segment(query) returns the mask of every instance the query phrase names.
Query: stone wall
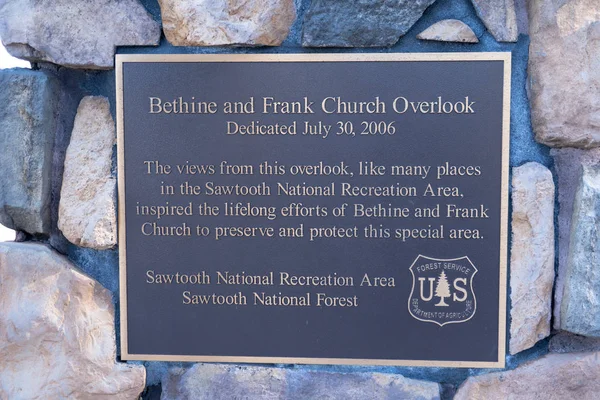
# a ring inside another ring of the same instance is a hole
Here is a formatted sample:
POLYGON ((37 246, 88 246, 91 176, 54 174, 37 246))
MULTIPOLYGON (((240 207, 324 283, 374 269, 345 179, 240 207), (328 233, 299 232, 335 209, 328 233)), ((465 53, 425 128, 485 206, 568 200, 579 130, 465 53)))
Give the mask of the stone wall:
POLYGON ((247 1, 171 0, 29 1, 0 2, 0 38, 12 55, 31 61, 34 69, 0 70, 0 223, 18 231, 17 242, 0 244, 0 399, 124 398, 205 399, 299 399, 322 398, 349 399, 535 399, 596 398, 600 388, 600 229, 600 28, 600 3, 596 0, 504 0, 399 0, 392 2, 332 0, 255 0, 247 1), (509 279, 509 322, 507 367, 504 371, 448 368, 358 367, 282 365, 256 366, 119 361, 118 258, 116 247, 115 96, 114 53, 186 53, 455 52, 512 51, 511 148, 511 223, 509 279), (82 177, 78 170, 94 171, 82 177))

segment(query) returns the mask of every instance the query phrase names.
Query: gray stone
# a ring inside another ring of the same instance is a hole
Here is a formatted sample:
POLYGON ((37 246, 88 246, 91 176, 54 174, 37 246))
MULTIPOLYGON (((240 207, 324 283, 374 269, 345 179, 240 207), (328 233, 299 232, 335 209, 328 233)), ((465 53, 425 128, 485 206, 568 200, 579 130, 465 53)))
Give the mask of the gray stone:
POLYGON ((504 42, 516 42, 518 38, 517 15, 514 0, 471 0, 477 14, 483 21, 487 29, 494 37, 497 41, 504 42))
POLYGON ((558 181, 558 200, 559 204, 558 223, 558 269, 555 287, 554 309, 553 313, 555 329, 561 329, 560 311, 567 267, 567 261, 571 228, 571 219, 573 215, 573 208, 575 195, 582 173, 582 166, 587 166, 600 165, 600 149, 584 150, 569 148, 562 149, 552 149, 551 154, 554 160, 554 165, 558 181))
POLYGON ((364 47, 391 46, 413 26, 423 13, 436 0, 406 0, 374 2, 369 0, 357 0, 353 1, 339 0, 313 0, 306 15, 303 26, 303 47, 364 47))
POLYGON ((67 259, 41 244, 13 243, 0 243, 0 331, 0 399, 137 399, 145 385, 145 370, 142 366, 116 363, 116 351, 113 302, 111 293, 96 282, 76 269, 67 259))
POLYGON ((529 92, 532 124, 536 136, 536 140, 548 146, 590 148, 600 146, 600 97, 597 89, 600 85, 600 60, 597 56, 600 52, 600 5, 597 0, 533 0, 529 2, 529 24, 530 40, 528 74, 529 92))
POLYGON ((285 40, 296 17, 296 12, 293 0, 265 0, 257 1, 235 0, 159 0, 165 36, 170 43, 176 46, 252 45, 278 46, 285 40))
POLYGON ((511 320, 509 350, 512 355, 534 346, 536 342, 550 335, 551 306, 554 276, 554 184, 551 172, 540 164, 531 162, 513 169, 512 188, 512 236, 510 257, 511 320))
POLYGON ((270 400, 337 399, 344 400, 397 399, 416 400, 439 399, 439 384, 410 379, 397 375, 374 373, 335 373, 251 366, 245 366, 210 364, 196 364, 189 369, 172 368, 169 375, 163 379, 163 389, 162 400, 198 400, 261 399, 270 400))
POLYGON ((529 35, 529 25, 527 8, 527 4, 528 0, 514 0, 515 6, 516 16, 517 20, 518 34, 529 35))
POLYGON ((101 0, 89 1, 67 0, 12 0, 0 3, 0 36, 8 52, 14 56, 35 62, 46 61, 74 68, 101 69, 113 68, 115 46, 136 46, 157 45, 160 38, 160 26, 137 0, 101 0))
POLYGON ((417 38, 423 40, 450 42, 473 43, 478 43, 479 41, 477 37, 470 27, 461 21, 453 19, 446 19, 438 22, 432 25, 418 35, 417 38))
POLYGON ((373 399, 384 400, 394 400, 398 399, 409 400, 440 399, 440 389, 437 383, 411 379, 395 374, 371 373, 333 373, 317 371, 295 371, 290 380, 290 396, 282 398, 300 400, 307 399, 356 400, 369 400, 373 399))
POLYGON ((600 380, 598 376, 600 372, 600 353, 576 353, 572 354, 550 354, 532 362, 520 366, 514 370, 470 377, 461 385, 453 400, 504 400, 508 399, 529 400, 556 400, 575 399, 588 400, 597 399, 600 391, 600 380))
POLYGON ((591 352, 600 351, 600 338, 593 338, 577 335, 564 331, 560 331, 551 337, 549 344, 549 351, 555 353, 591 352))
POLYGON ((598 228, 600 221, 600 166, 590 167, 584 166, 578 190, 575 197, 571 227, 570 240, 561 306, 561 328, 570 332, 587 336, 600 337, 600 273, 600 232, 598 228))
POLYGON ((56 115, 59 104, 57 94, 59 86, 55 79, 42 72, 23 69, 0 70, 0 144, 3 150, 0 160, 0 223, 9 228, 35 234, 48 234, 50 229, 51 173, 52 153, 57 124, 56 115))
POLYGON ((82 99, 78 108, 69 145, 66 152, 59 210, 58 227, 69 241, 76 245, 98 249, 107 249, 115 246, 117 235, 116 210, 116 181, 111 175, 113 147, 115 143, 115 126, 110 111, 108 99, 101 96, 89 96, 82 99))
POLYGON ((189 369, 173 368, 167 377, 163 378, 163 389, 161 400, 221 400, 237 399, 282 399, 286 388, 287 370, 278 368, 271 368, 215 364, 196 364, 189 369))

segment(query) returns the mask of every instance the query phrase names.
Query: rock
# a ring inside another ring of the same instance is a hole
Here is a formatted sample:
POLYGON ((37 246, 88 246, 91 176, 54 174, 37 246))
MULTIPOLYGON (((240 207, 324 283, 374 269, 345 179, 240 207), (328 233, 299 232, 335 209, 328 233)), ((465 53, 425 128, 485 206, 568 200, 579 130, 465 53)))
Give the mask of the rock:
POLYGON ((558 271, 555 285, 554 324, 554 329, 561 329, 560 318, 560 312, 565 279, 567 267, 567 258, 568 254, 571 228, 571 219, 573 215, 573 207, 575 195, 582 173, 582 166, 600 165, 600 149, 584 150, 569 148, 562 149, 552 149, 551 154, 554 160, 554 165, 558 180, 558 199, 559 203, 558 224, 558 271))
POLYGON ((587 336, 600 337, 600 285, 600 271, 598 267, 600 260, 600 232, 598 228, 600 221, 600 166, 589 167, 584 166, 578 190, 575 197, 571 227, 570 240, 561 306, 561 329, 574 333, 587 336))
POLYGON ((529 19, 530 43, 528 72, 529 92, 532 123, 537 141, 549 146, 589 148, 600 146, 600 97, 596 88, 600 87, 600 60, 597 56, 600 52, 600 6, 600 2, 593 0, 531 0, 529 4, 529 19))
POLYGON ((439 399, 439 384, 405 378, 399 375, 376 373, 333 373, 302 370, 214 364, 196 364, 189 369, 173 368, 163 382, 162 400, 189 399, 199 400, 242 399, 294 400, 309 399, 342 399, 346 400, 395 399, 439 399), (223 387, 227 387, 227 392, 223 391, 223 387))
POLYGON ((593 338, 572 334, 568 332, 560 331, 551 337, 549 344, 549 351, 555 353, 589 352, 592 351, 600 351, 600 338, 593 338))
POLYGON ((317 371, 296 371, 290 382, 290 396, 282 398, 295 400, 312 399, 366 400, 376 399, 381 400, 394 400, 398 399, 409 400, 431 400, 440 398, 440 386, 436 383, 412 379, 395 374, 371 373, 333 373, 317 371))
POLYGON ((517 16, 515 4, 515 0, 471 0, 478 16, 483 22, 488 30, 497 41, 502 42, 517 42, 518 38, 517 16))
POLYGON ((82 99, 78 108, 70 141, 65 158, 58 222, 58 227, 69 241, 79 246, 97 249, 106 249, 116 245, 117 232, 116 211, 116 181, 111 175, 113 147, 115 143, 115 126, 110 111, 108 99, 101 96, 89 96, 82 99))
POLYGON ((50 229, 51 177, 52 154, 57 124, 58 93, 60 88, 56 80, 43 72, 24 69, 0 70, 0 145, 3 150, 0 159, 0 223, 9 228, 34 234, 49 234, 50 229))
POLYGON ((233 45, 237 44, 250 45, 278 46, 285 40, 296 17, 296 12, 293 0, 267 0, 255 1, 235 0, 231 1, 219 0, 159 0, 165 36, 170 43, 176 46, 202 46, 233 45))
POLYGON ((432 25, 418 35, 417 38, 423 40, 450 42, 475 43, 480 42, 470 27, 461 21, 453 19, 446 19, 438 22, 432 25))
POLYGON ((469 377, 459 388, 453 400, 471 400, 475 399, 496 400, 516 399, 523 400, 533 400, 596 399, 600 388, 600 379, 597 378, 600 373, 600 353, 573 353, 571 354, 550 354, 532 362, 520 366, 514 370, 469 377))
POLYGON ((517 22, 518 33, 519 35, 523 34, 529 36, 529 25, 527 7, 527 0, 514 0, 515 9, 517 22))
POLYGON ((509 346, 510 353, 514 354, 534 346, 536 342, 550 335, 551 307, 554 278, 554 186, 552 174, 547 168, 537 163, 531 162, 513 169, 512 188, 512 238, 510 267, 511 311, 510 341, 509 346))
POLYGON ((0 399, 137 399, 145 384, 145 371, 142 366, 115 363, 116 355, 114 312, 111 293, 75 268, 68 260, 41 244, 11 243, 0 243, 0 340, 0 399))
POLYGON ((0 36, 8 52, 16 57, 35 62, 46 61, 74 68, 101 69, 111 69, 114 64, 115 46, 138 46, 157 45, 160 38, 160 26, 137 0, 104 0, 88 1, 66 0, 14 0, 3 2, 0 6, 0 36))
POLYGON ((303 47, 366 47, 391 46, 412 27, 423 14, 426 8, 433 4, 436 0, 404 0, 375 2, 368 0, 357 0, 353 1, 341 0, 313 0, 306 15, 303 26, 303 47))
POLYGON ((265 399, 282 399, 286 390, 286 381, 288 370, 277 368, 215 364, 195 364, 189 369, 173 368, 167 377, 163 379, 163 389, 161 400, 207 400, 254 399, 258 400, 265 399), (227 390, 223 390, 226 386, 227 390))

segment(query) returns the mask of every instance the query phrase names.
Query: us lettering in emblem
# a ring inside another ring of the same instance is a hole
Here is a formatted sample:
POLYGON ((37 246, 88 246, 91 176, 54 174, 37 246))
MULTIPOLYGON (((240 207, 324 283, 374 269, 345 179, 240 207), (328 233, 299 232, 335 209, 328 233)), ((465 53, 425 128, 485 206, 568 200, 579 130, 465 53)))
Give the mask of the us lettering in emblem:
POLYGON ((476 297, 473 288, 473 279, 478 270, 467 256, 451 259, 440 259, 419 255, 413 263, 410 268, 413 279, 411 292, 409 297, 408 308, 411 315, 419 321, 430 322, 443 326, 447 324, 465 322, 472 318, 476 311, 476 297))

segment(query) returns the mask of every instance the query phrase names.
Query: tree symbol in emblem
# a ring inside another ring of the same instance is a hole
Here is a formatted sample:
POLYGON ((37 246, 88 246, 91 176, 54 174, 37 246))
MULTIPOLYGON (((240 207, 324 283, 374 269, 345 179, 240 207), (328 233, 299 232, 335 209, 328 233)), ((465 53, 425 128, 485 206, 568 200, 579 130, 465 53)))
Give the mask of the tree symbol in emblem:
POLYGON ((442 271, 438 278, 435 291, 435 296, 440 297, 440 301, 434 306, 450 306, 444 302, 444 298, 450 297, 450 287, 446 276, 445 271, 442 271))

